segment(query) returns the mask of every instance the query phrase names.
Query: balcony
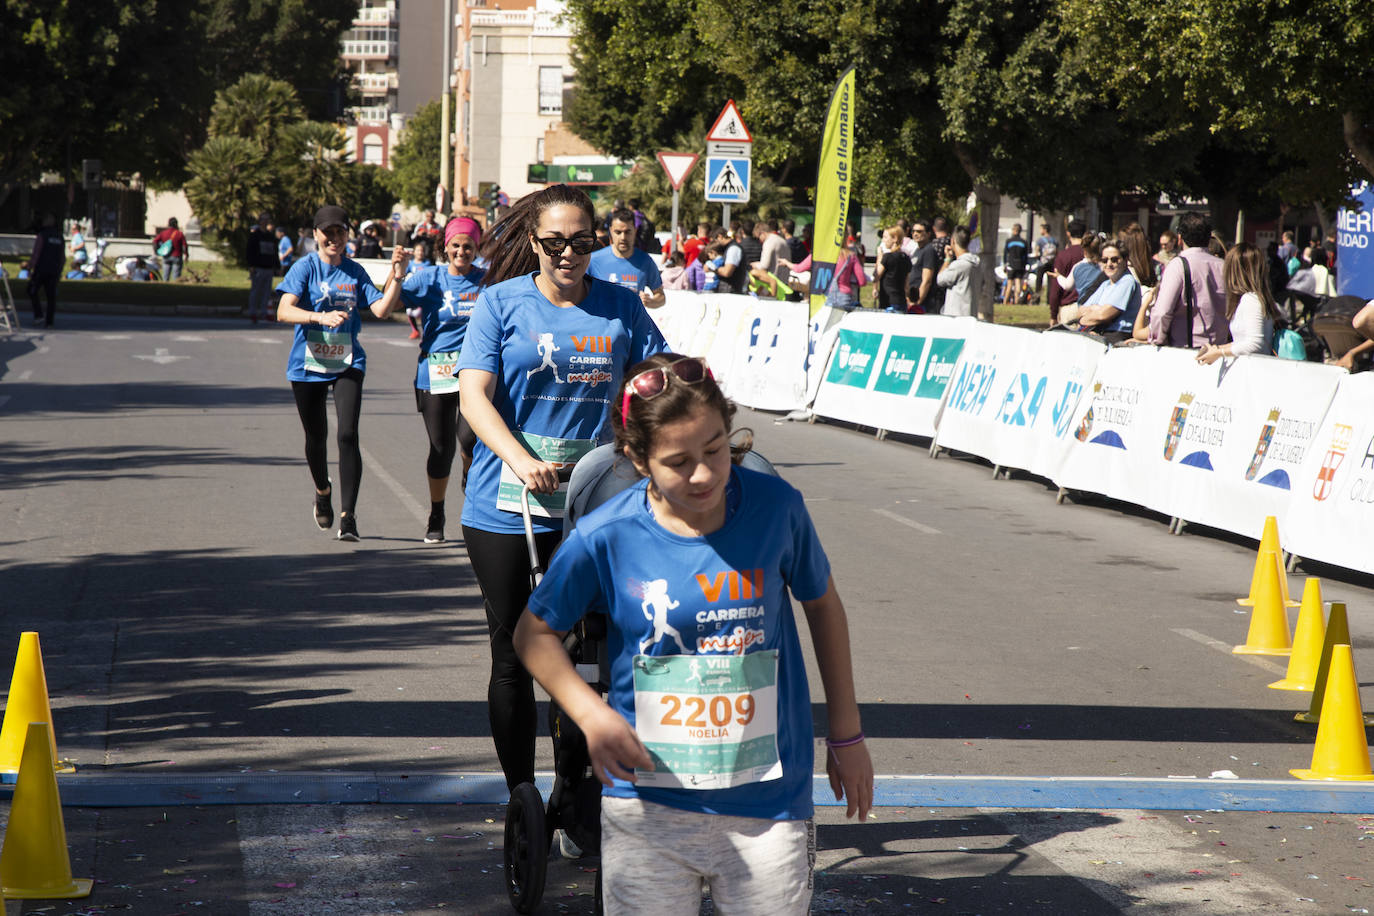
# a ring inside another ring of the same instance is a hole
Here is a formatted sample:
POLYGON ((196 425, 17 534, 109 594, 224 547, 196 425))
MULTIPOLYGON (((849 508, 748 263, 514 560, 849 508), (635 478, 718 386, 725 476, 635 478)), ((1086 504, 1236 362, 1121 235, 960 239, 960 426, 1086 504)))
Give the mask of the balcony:
POLYGON ((345 40, 342 44, 342 57, 346 59, 365 60, 385 60, 396 56, 398 49, 398 41, 367 41, 345 40))
POLYGON ((363 7, 358 10, 353 20, 354 24, 361 25, 392 25, 397 23, 397 10, 393 7, 363 7))
POLYGON ((357 123, 386 123, 389 119, 390 114, 388 106, 369 106, 355 107, 349 109, 357 123))
POLYGON ((392 71, 383 73, 375 73, 357 74, 354 78, 354 85, 365 94, 382 94, 398 88, 398 75, 392 71))

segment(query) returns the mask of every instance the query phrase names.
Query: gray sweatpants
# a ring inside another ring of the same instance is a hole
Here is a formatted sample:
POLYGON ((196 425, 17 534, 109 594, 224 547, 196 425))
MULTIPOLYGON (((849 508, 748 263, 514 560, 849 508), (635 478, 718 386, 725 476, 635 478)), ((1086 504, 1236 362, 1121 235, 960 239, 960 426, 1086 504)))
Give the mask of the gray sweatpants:
POLYGON ((693 916, 700 911, 703 882, 708 882, 716 913, 722 916, 799 916, 810 911, 816 846, 814 821, 780 821, 689 812, 635 799, 603 796, 601 809, 602 839, 603 899, 606 916, 648 913, 693 916))

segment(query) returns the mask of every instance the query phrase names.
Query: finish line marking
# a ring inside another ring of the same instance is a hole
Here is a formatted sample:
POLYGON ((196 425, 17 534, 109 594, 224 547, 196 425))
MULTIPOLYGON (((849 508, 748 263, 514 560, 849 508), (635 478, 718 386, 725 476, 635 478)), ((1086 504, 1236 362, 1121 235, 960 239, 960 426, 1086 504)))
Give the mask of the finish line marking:
MULTIPOLYGON (((1250 780, 1183 778, 950 776, 944 775, 888 775, 875 778, 875 805, 882 807, 1191 810, 1359 814, 1374 811, 1374 784, 1367 782, 1250 780)), ((281 773, 65 775, 57 776, 62 805, 76 807, 126 807, 220 805, 343 804, 505 804, 509 796, 501 773, 409 773, 281 773)), ((814 775, 813 800, 817 806, 838 807, 825 775, 814 775)), ((540 773, 535 781, 546 798, 551 790, 552 773, 540 773)), ((0 787, 0 800, 12 794, 13 782, 0 787)))
POLYGON ((1196 631, 1185 628, 1175 628, 1172 632, 1216 650, 1230 657, 1247 662, 1283 677, 1287 675, 1287 666, 1278 664, 1260 656, 1239 654, 1233 653, 1231 645, 1196 631))
POLYGON ((940 535, 943 533, 939 529, 926 525, 889 510, 883 509, 872 509, 875 513, 906 526, 910 527, 923 533, 933 535, 940 535))

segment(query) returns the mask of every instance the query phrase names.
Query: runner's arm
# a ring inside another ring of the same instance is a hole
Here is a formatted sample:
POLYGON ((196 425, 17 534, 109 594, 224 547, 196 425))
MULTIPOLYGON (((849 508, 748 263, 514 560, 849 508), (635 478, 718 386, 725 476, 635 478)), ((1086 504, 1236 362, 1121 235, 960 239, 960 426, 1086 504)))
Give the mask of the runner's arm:
POLYGON ((527 609, 521 616, 514 635, 514 644, 521 661, 529 672, 583 731, 594 771, 602 784, 611 785, 610 776, 634 782, 634 768, 653 769, 652 759, 627 721, 610 707, 577 673, 562 643, 562 634, 551 629, 548 624, 527 609))
MULTIPOLYGON (((831 577, 826 593, 819 598, 801 602, 806 615, 826 699, 829 740, 842 741, 863 733, 855 692, 848 626, 844 608, 831 577)), ((827 747, 827 772, 837 800, 848 799, 846 817, 857 815, 861 821, 866 819, 873 802, 873 767, 865 741, 835 750, 827 747)))
POLYGON ((384 288, 382 297, 371 305, 371 311, 378 319, 385 319, 390 315, 401 295, 401 290, 406 274, 406 266, 411 258, 411 251, 397 244, 393 250, 390 267, 384 288))
POLYGON ((317 325, 328 328, 338 328, 348 317, 348 312, 344 310, 330 310, 319 312, 302 308, 297 305, 299 299, 295 294, 283 293, 279 304, 276 320, 283 323, 317 325))
POLYGON ((513 434, 492 402, 496 387, 496 374, 481 369, 466 368, 459 370, 459 404, 462 415, 478 438, 503 461, 536 493, 554 493, 558 488, 557 469, 553 464, 536 459, 513 434))

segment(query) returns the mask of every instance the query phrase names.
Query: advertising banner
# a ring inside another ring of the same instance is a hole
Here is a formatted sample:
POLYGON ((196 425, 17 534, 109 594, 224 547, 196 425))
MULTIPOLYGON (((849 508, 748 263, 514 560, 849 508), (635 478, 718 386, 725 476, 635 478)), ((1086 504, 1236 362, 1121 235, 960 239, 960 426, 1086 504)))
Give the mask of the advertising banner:
POLYGON ((1374 372, 1341 377, 1335 394, 1293 479, 1288 511, 1280 517, 1282 548, 1298 555, 1374 574, 1374 372))
POLYGON ((821 308, 826 299, 846 234, 846 223, 850 206, 849 190, 851 185, 854 156, 855 70, 852 66, 841 75, 832 93, 822 137, 816 183, 815 216, 809 301, 812 314, 821 308))
POLYGON ((992 460, 997 448, 996 440, 1003 426, 998 421, 1004 401, 1020 369, 1027 350, 1038 345, 1042 335, 1025 329, 976 322, 970 329, 949 384, 947 397, 938 415, 935 442, 943 447, 972 454, 992 460))
POLYGON ((1336 278, 1338 295, 1356 295, 1363 299, 1374 299, 1374 190, 1367 181, 1350 188, 1355 205, 1340 209, 1337 214, 1338 245, 1337 262, 1339 266, 1336 278))
POLYGON ((736 357, 724 382, 726 393, 742 405, 764 410, 791 411, 802 407, 806 404, 807 384, 806 364, 809 348, 809 320, 807 304, 799 302, 753 299, 746 306, 746 335, 737 343, 745 349, 741 357, 736 357))
POLYGON ((977 327, 975 319, 938 316, 912 316, 881 312, 857 311, 847 314, 839 324, 837 336, 821 378, 813 409, 821 416, 880 429, 928 437, 935 435, 935 418, 967 338, 977 327))

